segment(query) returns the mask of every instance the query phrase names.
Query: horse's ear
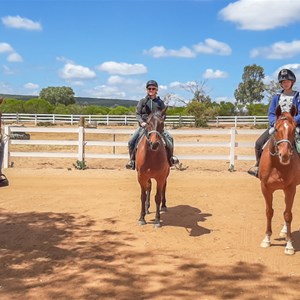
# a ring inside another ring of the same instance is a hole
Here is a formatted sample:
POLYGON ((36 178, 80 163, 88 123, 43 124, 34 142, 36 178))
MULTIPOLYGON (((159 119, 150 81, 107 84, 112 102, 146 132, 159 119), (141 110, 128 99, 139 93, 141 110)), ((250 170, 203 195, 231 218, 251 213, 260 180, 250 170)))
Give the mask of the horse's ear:
POLYGON ((276 108, 275 113, 277 118, 282 114, 281 107, 279 104, 276 108))
POLYGON ((168 108, 168 106, 167 106, 161 111, 161 115, 165 118, 166 118, 166 112, 168 108))
POLYGON ((290 110, 290 113, 294 118, 295 114, 296 116, 298 112, 296 106, 294 105, 293 104, 290 110))

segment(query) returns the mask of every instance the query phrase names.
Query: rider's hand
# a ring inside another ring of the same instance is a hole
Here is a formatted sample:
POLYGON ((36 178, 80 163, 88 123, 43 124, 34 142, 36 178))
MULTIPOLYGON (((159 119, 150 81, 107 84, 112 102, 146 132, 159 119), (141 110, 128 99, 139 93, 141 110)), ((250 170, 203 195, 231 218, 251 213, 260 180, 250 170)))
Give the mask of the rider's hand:
POLYGON ((142 122, 141 125, 143 128, 146 127, 147 123, 146 122, 142 122))

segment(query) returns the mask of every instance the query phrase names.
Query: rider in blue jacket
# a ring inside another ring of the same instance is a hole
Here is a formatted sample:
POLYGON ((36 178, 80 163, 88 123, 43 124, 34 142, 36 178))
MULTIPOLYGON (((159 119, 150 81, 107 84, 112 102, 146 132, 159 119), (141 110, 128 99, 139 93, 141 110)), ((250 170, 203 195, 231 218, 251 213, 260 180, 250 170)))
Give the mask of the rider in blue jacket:
MULTIPOLYGON (((294 90, 293 91, 293 86, 296 81, 296 76, 291 70, 287 69, 282 69, 278 75, 278 81, 283 89, 280 92, 274 95, 270 104, 268 114, 269 123, 271 128, 273 128, 276 120, 276 106, 280 105, 282 111, 290 111, 291 106, 294 105, 296 106, 298 113, 293 117, 297 123, 298 127, 300 127, 300 111, 299 92, 294 90)), ((257 140, 255 144, 255 148, 256 162, 255 166, 249 169, 248 172, 251 175, 258 177, 258 173, 259 163, 263 148, 264 144, 268 141, 271 135, 272 129, 267 129, 257 140)))

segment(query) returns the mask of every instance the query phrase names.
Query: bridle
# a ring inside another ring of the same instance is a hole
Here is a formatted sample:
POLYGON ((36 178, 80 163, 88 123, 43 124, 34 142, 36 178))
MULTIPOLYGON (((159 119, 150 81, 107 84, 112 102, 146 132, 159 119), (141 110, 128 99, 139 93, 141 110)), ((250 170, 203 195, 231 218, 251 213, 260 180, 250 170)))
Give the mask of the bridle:
MULTIPOLYGON (((273 140, 274 143, 273 143, 275 150, 273 153, 271 149, 270 148, 270 142, 269 145, 269 151, 270 155, 274 157, 274 156, 278 156, 280 155, 278 145, 282 143, 288 143, 289 147, 290 146, 291 151, 290 158, 293 154, 294 148, 292 142, 288 139, 281 139, 277 141, 275 133, 276 132, 276 128, 272 133, 271 136, 273 140)), ((281 120, 287 120, 287 117, 284 117, 284 116, 279 119, 281 120)))
MULTIPOLYGON (((150 138, 151 134, 157 134, 159 138, 159 139, 158 143, 163 142, 161 143, 165 144, 165 142, 163 134, 157 130, 156 129, 157 126, 153 126, 156 128, 149 131, 148 130, 147 128, 143 128, 144 130, 145 136, 147 141, 150 146, 151 147, 152 147, 154 143, 152 142, 150 138)), ((149 125, 149 122, 146 123, 149 125)))

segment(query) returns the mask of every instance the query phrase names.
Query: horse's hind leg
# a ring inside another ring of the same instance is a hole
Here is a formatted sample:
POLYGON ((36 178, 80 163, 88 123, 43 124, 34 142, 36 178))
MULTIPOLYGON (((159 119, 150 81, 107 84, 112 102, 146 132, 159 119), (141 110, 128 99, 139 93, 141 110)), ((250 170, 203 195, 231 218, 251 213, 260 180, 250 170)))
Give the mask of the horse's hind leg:
POLYGON ((287 242, 284 253, 288 255, 292 255, 296 252, 295 251, 292 244, 291 228, 292 216, 292 210, 294 199, 294 198, 296 191, 296 187, 291 187, 293 188, 287 189, 284 191, 285 195, 285 205, 284 218, 286 226, 286 240, 287 242))
POLYGON ((162 198, 161 211, 165 212, 167 211, 166 200, 166 190, 167 180, 163 188, 162 194, 162 198))

